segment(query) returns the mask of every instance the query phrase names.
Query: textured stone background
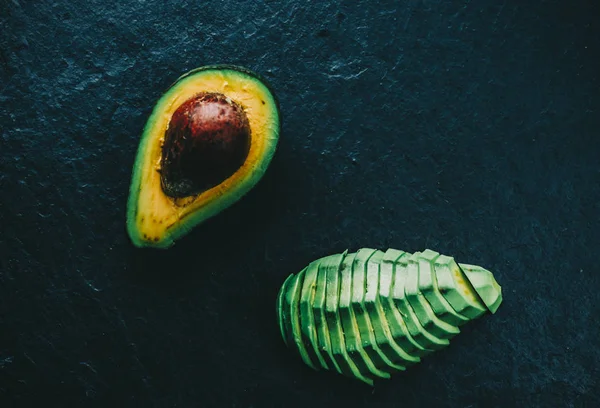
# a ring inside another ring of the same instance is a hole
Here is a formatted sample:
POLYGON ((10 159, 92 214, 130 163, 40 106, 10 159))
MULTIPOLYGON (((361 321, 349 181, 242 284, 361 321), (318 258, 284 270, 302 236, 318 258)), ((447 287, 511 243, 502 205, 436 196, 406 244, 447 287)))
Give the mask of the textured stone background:
POLYGON ((177 407, 394 407, 398 406, 467 407, 600 407, 600 276, 596 251, 600 246, 600 6, 594 1, 312 1, 250 1, 0 0, 0 407, 78 406, 177 407), (372 389, 338 375, 313 372, 283 346, 274 319, 274 298, 283 279, 317 257, 363 246, 417 250, 430 248, 491 269, 504 289, 505 300, 497 315, 469 324, 448 348, 424 360, 422 364, 372 389), (177 76, 194 67, 216 63, 242 64, 268 77, 280 99, 283 121, 280 148, 266 177, 245 199, 197 229, 167 252, 134 250, 123 229, 129 177, 141 130, 157 98, 177 76))

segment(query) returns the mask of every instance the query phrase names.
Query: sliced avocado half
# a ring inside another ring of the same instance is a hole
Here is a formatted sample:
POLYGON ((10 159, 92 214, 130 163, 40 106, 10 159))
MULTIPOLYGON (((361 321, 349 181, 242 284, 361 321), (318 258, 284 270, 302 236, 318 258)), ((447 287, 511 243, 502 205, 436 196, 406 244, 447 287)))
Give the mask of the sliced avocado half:
POLYGON ((216 65, 198 68, 183 75, 164 93, 155 106, 143 131, 133 170, 127 209, 127 230, 133 244, 138 247, 167 248, 200 223, 217 214, 237 201, 262 178, 276 150, 280 127, 278 102, 265 80, 245 68, 227 65, 216 65))

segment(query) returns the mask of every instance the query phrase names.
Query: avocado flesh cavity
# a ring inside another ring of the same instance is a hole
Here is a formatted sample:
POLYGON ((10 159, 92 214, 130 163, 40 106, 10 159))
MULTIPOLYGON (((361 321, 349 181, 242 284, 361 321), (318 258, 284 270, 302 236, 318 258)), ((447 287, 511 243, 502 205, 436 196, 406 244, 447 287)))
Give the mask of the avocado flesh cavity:
POLYGON ((277 100, 263 79, 244 68, 220 65, 199 68, 180 77, 158 101, 144 129, 133 170, 127 213, 127 230, 133 244, 138 247, 167 248, 202 222, 217 214, 237 201, 262 178, 275 152, 279 136, 279 112, 277 100))

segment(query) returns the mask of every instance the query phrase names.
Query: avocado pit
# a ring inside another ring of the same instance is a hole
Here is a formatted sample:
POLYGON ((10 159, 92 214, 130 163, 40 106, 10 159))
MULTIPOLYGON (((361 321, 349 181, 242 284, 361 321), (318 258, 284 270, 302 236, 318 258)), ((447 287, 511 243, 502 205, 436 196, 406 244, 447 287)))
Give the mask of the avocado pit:
POLYGON ((248 156, 251 140, 251 133, 249 121, 243 107, 223 94, 211 92, 202 92, 184 102, 172 115, 165 134, 161 159, 161 186, 166 195, 173 198, 189 197, 203 192, 221 183, 235 173, 243 164, 248 156))

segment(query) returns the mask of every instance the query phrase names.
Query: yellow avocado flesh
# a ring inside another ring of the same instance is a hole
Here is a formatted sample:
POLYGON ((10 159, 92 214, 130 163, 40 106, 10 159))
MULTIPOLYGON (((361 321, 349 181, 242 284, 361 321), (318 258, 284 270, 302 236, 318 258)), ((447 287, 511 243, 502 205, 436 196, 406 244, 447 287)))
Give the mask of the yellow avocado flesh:
POLYGON ((129 235, 135 246, 167 248, 197 225, 233 204, 252 188, 263 176, 274 154, 279 136, 279 118, 277 102, 265 83, 254 74, 242 68, 217 66, 198 69, 183 76, 159 99, 144 129, 133 172, 127 214, 127 226, 129 235), (160 176, 162 147, 171 117, 180 105, 201 92, 221 93, 243 107, 250 125, 251 141, 247 158, 237 171, 218 185, 191 197, 175 198, 167 196, 162 189, 160 176))

